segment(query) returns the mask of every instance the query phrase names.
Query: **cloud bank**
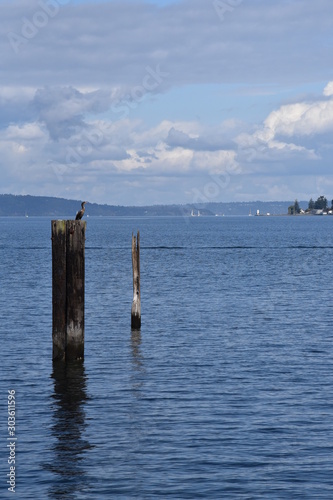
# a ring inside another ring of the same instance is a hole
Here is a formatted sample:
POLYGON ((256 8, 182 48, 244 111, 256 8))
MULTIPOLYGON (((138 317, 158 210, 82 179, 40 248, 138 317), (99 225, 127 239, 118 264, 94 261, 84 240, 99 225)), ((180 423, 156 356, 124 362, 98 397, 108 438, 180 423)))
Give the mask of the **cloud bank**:
POLYGON ((237 4, 220 19, 213 1, 185 0, 162 8, 143 2, 76 3, 64 0, 32 1, 21 0, 14 3, 3 3, 0 47, 3 66, 0 90, 0 140, 2 192, 66 196, 118 204, 175 203, 203 201, 301 198, 329 193, 333 185, 330 163, 333 122, 333 78, 330 53, 332 4, 326 0, 316 2, 283 0, 278 4, 256 0, 237 4), (208 108, 221 109, 219 121, 213 123, 200 118, 185 118, 199 104, 190 98, 193 86, 200 88, 208 108), (169 93, 178 88, 189 89, 186 102, 174 101, 172 112, 166 105, 169 93), (240 109, 240 85, 262 89, 248 97, 253 106, 240 109), (230 98, 227 111, 220 104, 227 85, 230 98), (206 90, 213 84, 221 87, 221 97, 206 90), (306 84, 315 86, 315 91, 302 93, 297 89, 306 84), (259 121, 252 118, 252 109, 262 117, 259 121))

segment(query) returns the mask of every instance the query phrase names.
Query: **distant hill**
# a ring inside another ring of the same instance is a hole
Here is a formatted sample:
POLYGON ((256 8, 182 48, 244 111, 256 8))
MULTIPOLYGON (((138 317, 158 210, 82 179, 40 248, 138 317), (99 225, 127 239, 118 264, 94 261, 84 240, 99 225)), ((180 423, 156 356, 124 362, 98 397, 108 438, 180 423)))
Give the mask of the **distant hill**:
MULTIPOLYGON (((53 217, 70 216, 74 217, 76 213, 80 208, 81 200, 70 200, 62 198, 46 197, 39 196, 2 194, 0 197, 0 216, 49 216, 53 217)), ((193 207, 189 206, 175 205, 168 205, 164 206, 160 205, 152 206, 134 207, 103 205, 92 203, 86 203, 86 214, 92 216, 143 216, 147 215, 154 216, 162 216, 173 215, 178 216, 190 214, 193 207)), ((202 209, 202 215, 213 215, 208 209, 202 209)))
MULTIPOLYGON (((282 202, 258 202, 211 203, 190 205, 159 205, 135 207, 104 205, 93 203, 87 203, 86 208, 86 214, 92 216, 191 216, 192 209, 196 216, 199 209, 201 215, 205 216, 226 215, 247 215, 251 212, 255 216, 257 209, 262 214, 269 213, 273 215, 284 214, 288 214, 288 207, 292 202, 288 201, 282 202)), ((1 194, 0 197, 0 216, 42 216, 59 217, 64 216, 73 218, 80 207, 81 200, 70 200, 62 198, 22 195, 1 194)), ((301 207, 307 207, 307 202, 300 202, 301 207)))

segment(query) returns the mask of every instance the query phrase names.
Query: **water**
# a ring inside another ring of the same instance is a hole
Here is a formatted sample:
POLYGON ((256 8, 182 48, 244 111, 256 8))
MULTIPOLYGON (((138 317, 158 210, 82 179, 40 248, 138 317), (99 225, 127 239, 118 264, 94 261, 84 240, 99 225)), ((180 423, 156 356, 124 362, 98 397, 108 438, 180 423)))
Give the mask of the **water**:
POLYGON ((51 317, 51 261, 50 220, 46 218, 0 218, 1 410, 0 498, 9 498, 12 493, 7 492, 7 390, 16 390, 16 498, 23 499, 198 499, 333 499, 333 418, 332 295, 333 217, 145 218, 92 218, 88 219, 86 247, 86 332, 85 361, 64 368, 52 366, 51 317), (130 332, 130 314, 132 297, 131 234, 139 228, 141 236, 142 331, 130 332))

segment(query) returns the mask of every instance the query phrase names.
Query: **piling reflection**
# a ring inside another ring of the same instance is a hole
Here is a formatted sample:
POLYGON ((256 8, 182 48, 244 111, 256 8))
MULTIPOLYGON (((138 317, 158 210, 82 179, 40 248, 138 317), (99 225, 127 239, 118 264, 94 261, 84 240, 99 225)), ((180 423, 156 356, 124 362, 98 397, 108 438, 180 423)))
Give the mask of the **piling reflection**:
POLYGON ((86 379, 83 360, 74 362, 54 362, 53 367, 54 392, 52 396, 54 400, 52 405, 54 413, 53 418, 52 433, 55 441, 52 464, 48 465, 48 469, 54 474, 55 480, 49 491, 49 498, 54 499, 65 498, 70 500, 76 498, 78 493, 88 487, 86 480, 83 460, 85 451, 90 448, 89 442, 81 436, 86 428, 85 415, 85 405, 87 400, 86 379))
POLYGON ((144 370, 143 357, 141 351, 141 331, 132 329, 131 332, 131 345, 132 355, 133 367, 135 371, 139 371, 140 372, 144 370))
MULTIPOLYGON (((132 368, 131 373, 131 391, 132 395, 131 402, 129 406, 129 438, 131 446, 128 459, 129 461, 138 456, 145 447, 145 442, 147 435, 147 428, 145 420, 145 383, 146 371, 141 346, 142 339, 141 336, 141 331, 132 329, 130 339, 132 368)), ((142 490, 142 478, 138 467, 136 471, 137 490, 142 490)))

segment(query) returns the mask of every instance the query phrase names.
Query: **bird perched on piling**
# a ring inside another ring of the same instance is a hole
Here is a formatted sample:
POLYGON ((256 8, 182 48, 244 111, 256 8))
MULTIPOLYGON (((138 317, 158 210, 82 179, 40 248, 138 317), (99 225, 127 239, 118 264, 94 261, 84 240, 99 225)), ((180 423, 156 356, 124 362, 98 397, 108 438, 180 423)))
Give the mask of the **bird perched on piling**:
POLYGON ((76 213, 75 221, 76 220, 81 220, 83 216, 85 211, 85 207, 86 201, 85 201, 81 203, 81 210, 76 213))

